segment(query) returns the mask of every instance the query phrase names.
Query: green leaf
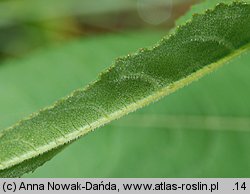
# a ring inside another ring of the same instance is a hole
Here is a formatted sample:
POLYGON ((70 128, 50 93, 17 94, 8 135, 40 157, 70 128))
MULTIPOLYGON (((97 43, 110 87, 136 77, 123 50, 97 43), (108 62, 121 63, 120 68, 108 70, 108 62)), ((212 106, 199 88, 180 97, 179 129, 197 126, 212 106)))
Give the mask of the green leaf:
POLYGON ((14 124, 18 120, 51 104, 60 98, 70 93, 71 91, 86 85, 98 76, 99 73, 105 69, 112 63, 113 59, 131 52, 138 50, 141 46, 145 47, 151 45, 161 38, 167 32, 163 31, 140 31, 136 32, 113 34, 77 40, 61 46, 42 49, 32 53, 29 57, 17 60, 10 60, 4 63, 0 68, 0 85, 1 93, 0 108, 1 113, 0 130, 14 124), (96 49, 98 50, 98 57, 94 54, 96 49), (122 45, 117 49, 117 42, 122 45))
MULTIPOLYGON (((198 4, 192 6, 190 10, 183 16, 176 21, 176 24, 177 26, 180 25, 189 20, 191 20, 192 16, 197 13, 202 13, 206 10, 211 9, 220 3, 226 3, 228 4, 233 2, 236 0, 203 0, 202 3, 198 3, 198 4)), ((250 0, 239 0, 236 2, 250 2, 250 0)))
POLYGON ((39 155, 37 156, 24 161, 23 162, 19 164, 3 170, 1 171, 0 172, 0 177, 19 177, 28 172, 32 172, 42 165, 46 162, 53 158, 54 156, 64 149, 67 145, 62 145, 64 146, 59 146, 59 147, 49 151, 41 155, 39 155))
POLYGON ((3 131, 1 138, 0 148, 1 152, 1 168, 5 169, 18 164, 26 160, 37 156, 62 145, 82 135, 95 128, 164 96, 200 77, 245 51, 249 46, 250 37, 248 32, 250 28, 249 19, 249 15, 250 9, 248 4, 240 4, 236 3, 231 5, 218 5, 215 10, 206 12, 205 14, 194 17, 192 21, 179 28, 175 34, 164 40, 152 49, 147 49, 134 55, 118 59, 113 67, 101 75, 99 80, 85 89, 76 91, 69 97, 58 102, 52 107, 32 116, 29 118, 20 122, 15 126, 3 131))
MULTIPOLYGON (((67 44, 59 48, 51 48, 42 50, 24 60, 18 61, 10 61, 4 64, 0 69, 0 91, 1 95, 0 106, 0 128, 3 129, 26 115, 36 111, 68 93, 73 90, 87 84, 101 71, 117 57, 137 49, 141 46, 151 45, 166 33, 162 31, 142 31, 140 32, 114 34, 81 40, 67 44), (95 56, 95 50, 98 49, 99 53, 98 59, 95 56), (21 80, 20 75, 26 75, 21 80), (37 72, 39 66, 39 74, 37 72), (53 60, 53 65, 50 64, 53 60)), ((58 149, 29 160, 13 167, 0 172, 0 177, 19 177, 26 172, 32 171, 48 160, 62 149, 58 149)))
MULTIPOLYGON (((250 145, 250 111, 250 91, 245 89, 250 87, 249 67, 250 51, 211 74, 160 101, 113 122, 99 130, 93 132, 75 142, 45 165, 25 177, 69 177, 73 178, 78 177, 153 177, 194 177, 243 177, 250 177, 250 157, 249 153, 250 145)), ((118 43, 112 46, 115 52, 123 47, 118 43)), ((98 69, 98 65, 89 61, 88 65, 98 69)), ((124 37, 128 42, 133 40, 124 37)), ((134 42, 139 41, 134 38, 134 42)))

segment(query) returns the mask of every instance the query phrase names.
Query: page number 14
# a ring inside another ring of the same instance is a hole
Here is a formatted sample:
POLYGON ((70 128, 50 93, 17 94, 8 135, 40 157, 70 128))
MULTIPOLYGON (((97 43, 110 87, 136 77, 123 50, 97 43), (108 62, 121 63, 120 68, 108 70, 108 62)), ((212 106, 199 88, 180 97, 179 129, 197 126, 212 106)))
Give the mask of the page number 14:
POLYGON ((236 188, 233 190, 246 190, 246 183, 245 182, 241 183, 237 182, 235 184, 236 188))

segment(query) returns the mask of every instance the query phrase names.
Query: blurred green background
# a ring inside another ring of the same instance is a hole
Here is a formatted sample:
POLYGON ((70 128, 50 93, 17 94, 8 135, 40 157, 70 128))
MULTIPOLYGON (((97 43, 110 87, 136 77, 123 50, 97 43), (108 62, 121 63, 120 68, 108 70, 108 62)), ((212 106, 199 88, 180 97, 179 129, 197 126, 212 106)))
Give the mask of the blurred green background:
POLYGON ((129 30, 148 29, 162 29, 166 30, 174 25, 175 19, 181 15, 194 3, 198 0, 120 0, 100 0, 96 1, 90 0, 45 0, 41 1, 35 0, 0 0, 0 54, 1 60, 10 57, 20 57, 38 48, 53 44, 59 44, 73 39, 109 33, 117 33, 129 30))
MULTIPOLYGON (((214 73, 167 97, 162 100, 97 130, 79 139, 43 166, 24 177, 250 177, 250 100, 250 70, 248 66, 250 59, 250 53, 246 53, 223 67, 214 73)), ((4 129, 29 114, 49 105, 58 99, 68 94, 73 90, 84 86, 97 78, 99 72, 111 65, 115 58, 133 52, 142 47, 151 46, 161 39, 174 25, 175 20, 186 12, 190 6, 199 1, 189 0, 170 1, 138 0, 56 0, 52 1, 12 0, 2 0, 0 6, 0 129, 4 129)))

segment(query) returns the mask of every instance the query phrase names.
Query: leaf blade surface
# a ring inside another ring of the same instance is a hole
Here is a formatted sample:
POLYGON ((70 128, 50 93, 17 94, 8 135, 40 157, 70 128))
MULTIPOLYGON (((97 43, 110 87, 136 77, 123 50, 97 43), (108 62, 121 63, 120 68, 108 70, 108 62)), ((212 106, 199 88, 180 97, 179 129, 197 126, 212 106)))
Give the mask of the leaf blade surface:
POLYGON ((175 34, 164 40, 152 49, 142 51, 134 55, 118 59, 113 67, 101 75, 99 80, 83 90, 79 90, 70 96, 58 102, 53 106, 38 113, 10 128, 6 130, 2 131, 0 148, 1 152, 1 169, 7 168, 28 159, 60 146, 73 140, 95 128, 100 126, 112 120, 135 110, 170 93, 183 86, 197 79, 207 73, 212 71, 232 58, 239 55, 249 48, 249 42, 250 38, 248 33, 250 29, 249 18, 249 5, 236 3, 231 5, 218 5, 215 10, 206 12, 205 14, 194 17, 192 21, 179 28, 175 34), (234 36, 237 32, 240 36, 234 36), (245 28, 238 28, 241 26, 245 26, 245 28))

